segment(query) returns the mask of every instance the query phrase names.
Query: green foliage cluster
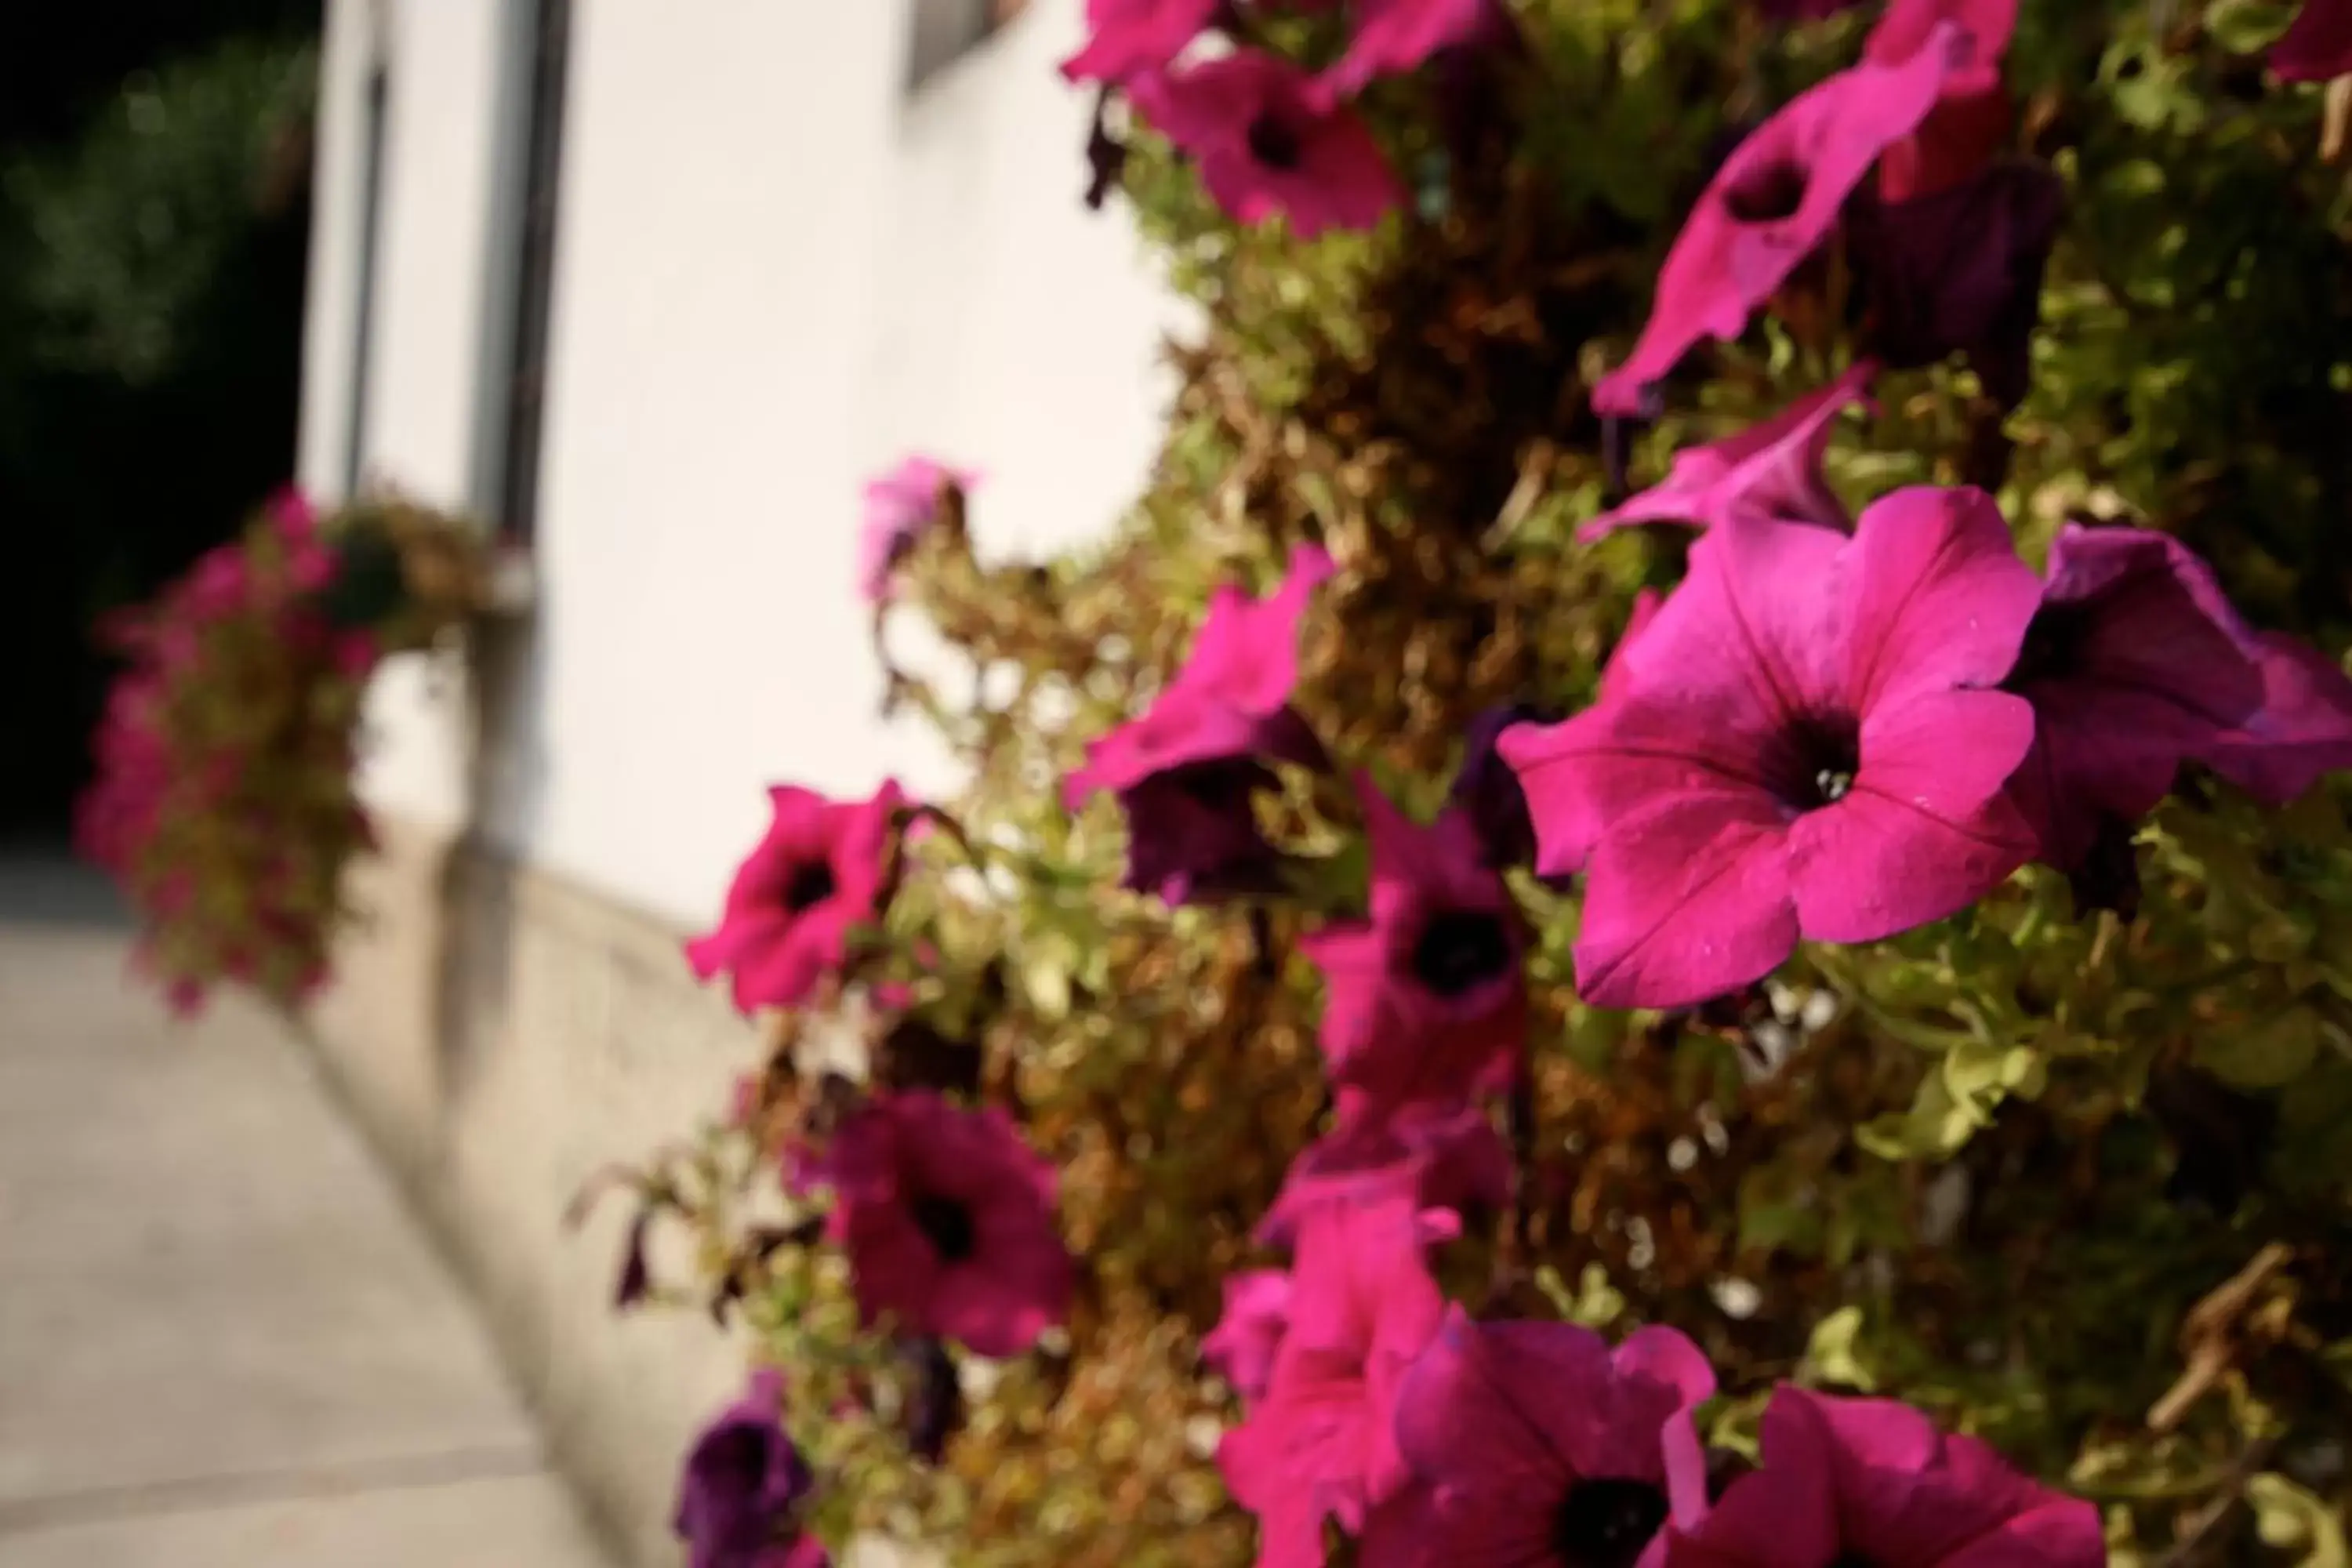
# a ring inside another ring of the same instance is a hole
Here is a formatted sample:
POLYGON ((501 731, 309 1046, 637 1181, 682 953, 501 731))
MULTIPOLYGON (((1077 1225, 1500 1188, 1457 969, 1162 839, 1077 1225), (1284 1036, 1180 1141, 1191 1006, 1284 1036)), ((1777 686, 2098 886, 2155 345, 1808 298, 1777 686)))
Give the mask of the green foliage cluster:
POLYGON ((133 78, 83 138, 66 153, 16 161, 0 178, 25 232, 26 256, 18 305, 36 330, 31 351, 58 369, 106 375, 134 388, 170 375, 194 348, 188 335, 201 328, 203 310, 249 243, 255 211, 295 203, 308 176, 307 137, 315 73, 314 52, 303 47, 236 40, 204 57, 172 63, 133 78))
MULTIPOLYGON (((957 530, 918 549, 909 594, 969 664, 970 688, 900 678, 972 770, 953 812, 973 842, 923 841, 888 920, 919 1007, 977 1049, 1063 1174, 1065 1225, 1088 1275, 1065 1344, 996 1372, 940 1465, 911 1458, 891 1414, 912 1388, 889 1347, 857 1335, 837 1258, 766 1248, 748 1300, 765 1349, 803 1384, 800 1435, 834 1481, 829 1531, 877 1527, 951 1542, 960 1563, 1245 1563, 1253 1531, 1222 1498, 1210 1452, 1232 1406, 1195 1358, 1226 1272, 1256 1260, 1247 1235, 1324 1109, 1297 913, 1179 910, 1117 890, 1122 837, 1108 804, 1066 815, 1055 781, 1176 667, 1213 584, 1269 582, 1291 542, 1320 540, 1342 567, 1307 629, 1300 707, 1335 752, 1425 815, 1444 793, 1467 719, 1495 701, 1584 702, 1637 589, 1675 580, 1680 545, 1651 530, 1576 543, 1607 482, 1588 386, 1625 352, 1680 216, 1739 131, 1854 54, 1864 16, 1784 31, 1738 0, 1514 0, 1529 47, 1447 154, 1441 87, 1427 77, 1381 85, 1368 109, 1420 201, 1379 233, 1303 243, 1227 221, 1168 149, 1137 137, 1124 183, 1171 280, 1203 310, 1152 487, 1106 542, 1045 562, 981 562, 957 530)), ((2029 868, 1967 915, 1862 948, 1808 947, 1746 1002, 1675 1016, 1587 1009, 1570 988, 1575 898, 1519 881, 1535 924, 1534 1129, 1521 1147, 1531 1207, 1515 1255, 1470 1258, 1493 1307, 1691 1333, 1723 1373, 1713 1435, 1738 1446, 1774 1376, 1899 1394, 2104 1507, 2117 1563, 2346 1563, 2341 1512, 2352 1496, 2352 839, 2336 785, 2280 814, 2197 776, 2139 832, 2137 911, 2078 910, 2063 878, 2029 868)), ((1829 468, 1852 502, 1913 480, 1992 482, 2031 559, 2069 516, 2126 517, 2183 536, 2213 561, 2248 616, 2341 650, 2352 630, 2345 552, 2352 508, 2352 197, 2324 149, 2326 95, 2264 79, 2259 51, 2286 6, 2028 3, 2010 58, 2021 149, 2060 171, 2074 205, 2047 279, 2030 396, 2005 420, 1957 364, 1882 378, 1876 416, 1843 427, 1829 468)), ((1698 353, 1631 458, 1639 483, 1681 445, 1738 426, 1829 379, 1852 351, 1833 254, 1738 342, 1698 353)), ((1297 779, 1268 827, 1341 886, 1361 870, 1352 805, 1297 779)), ((753 1130, 768 1135, 823 1105, 784 1052, 753 1130)), ((713 1267, 737 1267, 737 1210, 694 1197, 713 1267)), ((1334 37, 1310 18, 1283 41, 1311 58, 1334 37)))

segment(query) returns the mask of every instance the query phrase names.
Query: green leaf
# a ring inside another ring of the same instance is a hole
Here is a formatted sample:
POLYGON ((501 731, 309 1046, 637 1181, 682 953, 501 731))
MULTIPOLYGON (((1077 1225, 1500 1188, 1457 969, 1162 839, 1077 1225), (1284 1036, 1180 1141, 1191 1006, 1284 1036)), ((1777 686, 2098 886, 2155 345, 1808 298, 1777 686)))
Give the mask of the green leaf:
POLYGON ((2344 1526, 2326 1502, 2282 1475, 2265 1472, 2248 1480, 2246 1498, 2255 1515, 2258 1531, 2266 1544, 2294 1553, 2300 1568, 2352 1568, 2352 1552, 2348 1552, 2344 1526))
POLYGON ((2255 1026, 2200 1038, 2195 1050, 2198 1062, 2231 1086, 2246 1089, 2275 1089, 2295 1080, 2311 1068, 2321 1047, 2320 1019, 2311 1008, 2297 1005, 2255 1026))
POLYGON ((1819 1321, 1810 1338, 1801 1375, 1810 1384, 1850 1387, 1866 1393, 1875 1391, 1876 1382, 1856 1356, 1854 1346, 1864 1320, 1862 1308, 1849 1304, 1819 1321))

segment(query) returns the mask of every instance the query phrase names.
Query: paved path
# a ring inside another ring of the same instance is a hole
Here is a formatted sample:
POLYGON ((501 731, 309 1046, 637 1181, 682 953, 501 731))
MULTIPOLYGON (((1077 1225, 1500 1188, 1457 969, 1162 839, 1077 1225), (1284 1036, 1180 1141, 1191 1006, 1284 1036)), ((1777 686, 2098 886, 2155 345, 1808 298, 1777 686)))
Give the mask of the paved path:
POLYGON ((126 978, 127 931, 104 888, 60 860, 0 859, 0 1568, 605 1568, 457 1288, 312 1075, 308 1059, 267 1014, 229 997, 196 1026, 170 1025, 152 994, 126 978))

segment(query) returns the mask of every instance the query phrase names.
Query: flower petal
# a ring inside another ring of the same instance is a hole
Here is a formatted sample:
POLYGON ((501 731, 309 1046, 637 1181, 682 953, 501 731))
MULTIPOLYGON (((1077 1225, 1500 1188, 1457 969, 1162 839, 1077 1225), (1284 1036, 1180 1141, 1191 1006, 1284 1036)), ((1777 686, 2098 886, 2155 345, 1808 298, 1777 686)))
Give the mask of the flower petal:
POLYGON ((1790 872, 1803 933, 1811 941, 1872 942, 1958 911, 1997 886, 2034 854, 2037 840, 2001 790, 2032 743, 2032 706, 2007 693, 1960 690, 1931 693, 1871 715, 1863 728, 1863 764, 1844 799, 1799 818, 1790 830, 1790 872))
POLYGON ((2018 555, 2008 527, 1992 498, 1972 488, 1913 487, 1890 493, 1864 510, 1854 540, 1853 595, 1846 677, 1853 711, 1864 714, 1918 692, 1958 685, 1996 685, 2012 668, 2042 591, 2036 576, 2018 555))
POLYGON ((1674 798, 1614 828, 1591 858, 1581 931, 1574 951, 1578 991, 1589 1004, 1608 1006, 1675 1007, 1708 1000, 1769 973, 1790 955, 1798 936, 1797 907, 1790 882, 1788 826, 1769 799, 1760 795, 1693 795, 1674 798))

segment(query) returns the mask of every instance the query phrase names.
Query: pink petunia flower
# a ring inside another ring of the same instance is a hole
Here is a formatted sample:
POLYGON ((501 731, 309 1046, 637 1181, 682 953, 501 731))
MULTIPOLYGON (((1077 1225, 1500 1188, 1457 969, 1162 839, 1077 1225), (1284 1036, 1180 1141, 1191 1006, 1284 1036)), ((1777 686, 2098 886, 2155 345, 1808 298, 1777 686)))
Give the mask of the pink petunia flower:
POLYGON ((2263 683, 2248 632, 2204 563, 2176 540, 2151 529, 2067 526, 2052 543, 2041 605, 2027 630, 2021 655, 2003 687, 2032 702, 2036 720, 2035 745, 2011 784, 2011 794, 2040 838, 2041 858, 2065 871, 2083 865, 2106 816, 2135 824, 2169 793, 2181 763, 2209 752, 2248 722, 2263 700, 2263 683))
POLYGON ((2281 633, 2255 633, 2250 645, 2263 684, 2263 701, 2242 726, 2209 742, 2200 752, 2202 762, 2264 805, 2283 805, 2305 795, 2326 773, 2352 768, 2352 684, 2335 659, 2281 633))
POLYGON ((852 929, 875 917, 886 876, 894 819, 905 803, 894 780, 864 802, 834 802, 799 786, 771 788, 772 826, 733 877, 719 928, 686 945, 687 956, 699 978, 731 973, 734 1002, 746 1014, 761 1006, 790 1007, 804 1000, 825 975, 843 967, 852 929))
POLYGON ((1065 802, 1073 811, 1101 790, 1116 794, 1128 822, 1129 859, 1124 885, 1177 905, 1273 888, 1276 857, 1256 826, 1251 796, 1275 782, 1266 760, 1318 767, 1325 755, 1318 740, 1288 703, 1297 679, 1298 628, 1311 595, 1334 571, 1329 556, 1317 546, 1300 546, 1293 552, 1285 581, 1263 601, 1228 585, 1213 595, 1189 658, 1143 714, 1087 745, 1087 763, 1064 780, 1065 802))
POLYGON ((1219 9, 1220 0, 1087 0, 1087 19, 1089 31, 1088 42, 1059 68, 1066 80, 1121 83, 1169 66, 1210 26, 1219 9))
POLYGON ((1302 1230, 1293 1273, 1288 1327, 1275 1355, 1264 1399, 1220 1443, 1218 1463, 1234 1498, 1260 1520, 1262 1568, 1320 1568, 1324 1520, 1330 1517, 1351 1533, 1361 1532, 1371 1511, 1398 1494, 1411 1480, 1394 1436, 1394 1404, 1405 1373, 1438 1329, 1444 1304, 1423 1258, 1423 1233, 1410 1196, 1394 1191, 1375 1198, 1339 1202, 1319 1208, 1302 1230))
POLYGON ((1823 388, 1797 399, 1775 416, 1717 441, 1684 449, 1674 458, 1667 479, 1580 527, 1578 539, 1589 542, 1632 523, 1661 521, 1708 529, 1735 512, 1750 512, 1769 519, 1815 523, 1843 532, 1852 531, 1852 520, 1822 473, 1822 463, 1837 416, 1851 405, 1871 406, 1868 389, 1877 366, 1864 359, 1823 388))
POLYGON ((1288 1273, 1276 1269, 1255 1269, 1229 1275, 1223 1283, 1223 1309, 1217 1325, 1202 1342, 1202 1360, 1233 1387, 1246 1407, 1265 1397, 1276 1356, 1287 1328, 1292 1286, 1288 1273))
POLYGON ((2019 0, 1893 0, 1865 42, 1864 59, 1886 66, 1899 66, 1929 44, 1939 26, 1958 28, 1961 60, 1945 79, 1936 107, 1916 131, 1887 148, 1879 163, 1879 194, 1887 202, 1902 202, 1959 185, 1983 169, 2010 140, 2015 114, 2000 67, 2015 28, 2019 0))
POLYGON ((862 1321, 869 1325, 887 1313, 905 1333, 958 1341, 976 1354, 999 1358, 1021 1353, 1066 1315, 1074 1283, 1073 1263, 1055 1223, 1055 1167, 1024 1143, 1009 1118, 997 1108, 965 1110, 927 1090, 873 1097, 850 1114, 834 1139, 823 1173, 836 1191, 831 1232, 846 1251, 862 1321))
POLYGON ((1704 1458, 1688 1414, 1715 1393, 1715 1376, 1702 1352, 1683 1334, 1664 1326, 1640 1329, 1612 1351, 1600 1335, 1571 1323, 1532 1321, 1473 1322, 1455 1306, 1436 1339, 1407 1374, 1397 1403, 1400 1451, 1430 1494, 1413 1550, 1391 1560, 1449 1568, 1516 1568, 1521 1564, 1565 1563, 1593 1568, 1627 1568, 1662 1556, 1670 1509, 1670 1472, 1688 1521, 1705 1496, 1704 1458))
POLYGON ((1377 78, 1411 72, 1441 50, 1488 39, 1509 23, 1493 0, 1354 0, 1352 33, 1343 56, 1316 79, 1315 89, 1323 101, 1333 102, 1355 96, 1377 78))
POLYGON ((1922 1414, 1892 1401, 1824 1395, 1785 1384, 1776 1389, 1761 1420, 1761 1468, 1735 1480, 1696 1527, 1668 1530, 1664 1568, 1821 1568, 1824 1564, 1864 1563, 1874 1568, 2099 1568, 2107 1559, 2099 1513, 2087 1502, 2050 1490, 2010 1468, 1991 1447, 1971 1437, 1941 1435, 1922 1414))
POLYGON ((869 604, 881 605, 893 596, 893 572, 939 517, 947 492, 969 490, 980 481, 978 474, 949 468, 926 456, 909 457, 892 470, 869 481, 865 488, 865 513, 859 542, 859 584, 861 595, 869 604))
POLYGON ((1311 239, 1329 230, 1368 230, 1405 201, 1405 190, 1366 124, 1347 107, 1324 102, 1309 78, 1289 60, 1245 47, 1217 58, 1137 79, 1129 85, 1131 103, 1143 119, 1196 163, 1206 188, 1229 216, 1247 225, 1283 216, 1299 239, 1311 239))
POLYGON ((1929 111, 1963 47, 1958 28, 1944 24, 1914 56, 1895 66, 1866 60, 1798 96, 1742 142, 1705 189, 1662 267, 1650 318, 1627 361, 1601 380, 1593 393, 1593 406, 1606 415, 1638 413, 1645 388, 1660 380, 1703 338, 1737 338, 1753 312, 1827 237, 1846 201, 1884 150, 1914 131, 1929 111))
POLYGON ((1289 1247, 1313 1210, 1336 1199, 1359 1198, 1399 1191, 1409 1193, 1432 1241, 1445 1226, 1431 1216, 1458 1214, 1474 1205, 1496 1208, 1508 1202, 1516 1174, 1513 1156, 1486 1112, 1474 1105, 1428 1103, 1406 1106, 1382 1116, 1365 1115, 1351 1092, 1342 1092, 1338 1126, 1295 1157, 1280 1192, 1254 1234, 1265 1247, 1289 1247))
POLYGON ((2322 81, 2352 73, 2352 4, 2345 0, 2305 0, 2284 34, 2272 46, 2269 59, 2272 69, 2284 80, 2294 82, 2322 81))
POLYGON ((1576 964, 1580 994, 1599 1005, 1668 1007, 1698 1003, 1759 978, 1786 959, 1797 940, 1869 942, 1958 911, 1995 886, 2033 853, 2033 837, 2003 793, 2032 742, 2033 710, 2021 697, 1988 689, 2010 673, 2040 595, 1991 500, 1972 489, 1895 491, 1867 509, 1851 540, 1813 526, 1738 517, 1700 539, 1686 579, 1618 658, 1626 668, 1594 707, 1555 728, 1507 731, 1503 753, 1521 775, 1538 826, 1540 870, 1563 873, 1591 851, 1576 964))
POLYGON ((1404 816, 1365 777, 1356 782, 1370 847, 1369 919, 1333 922, 1299 940, 1300 950, 1324 974, 1328 992, 1318 1036, 1333 1082, 1341 1091, 1349 1120, 1423 1101, 1456 1102, 1505 1067, 1525 1038, 1526 1002, 1520 959, 1525 935, 1516 907, 1501 877, 1486 864, 1482 845, 1469 817, 1448 811, 1425 828, 1404 816))

